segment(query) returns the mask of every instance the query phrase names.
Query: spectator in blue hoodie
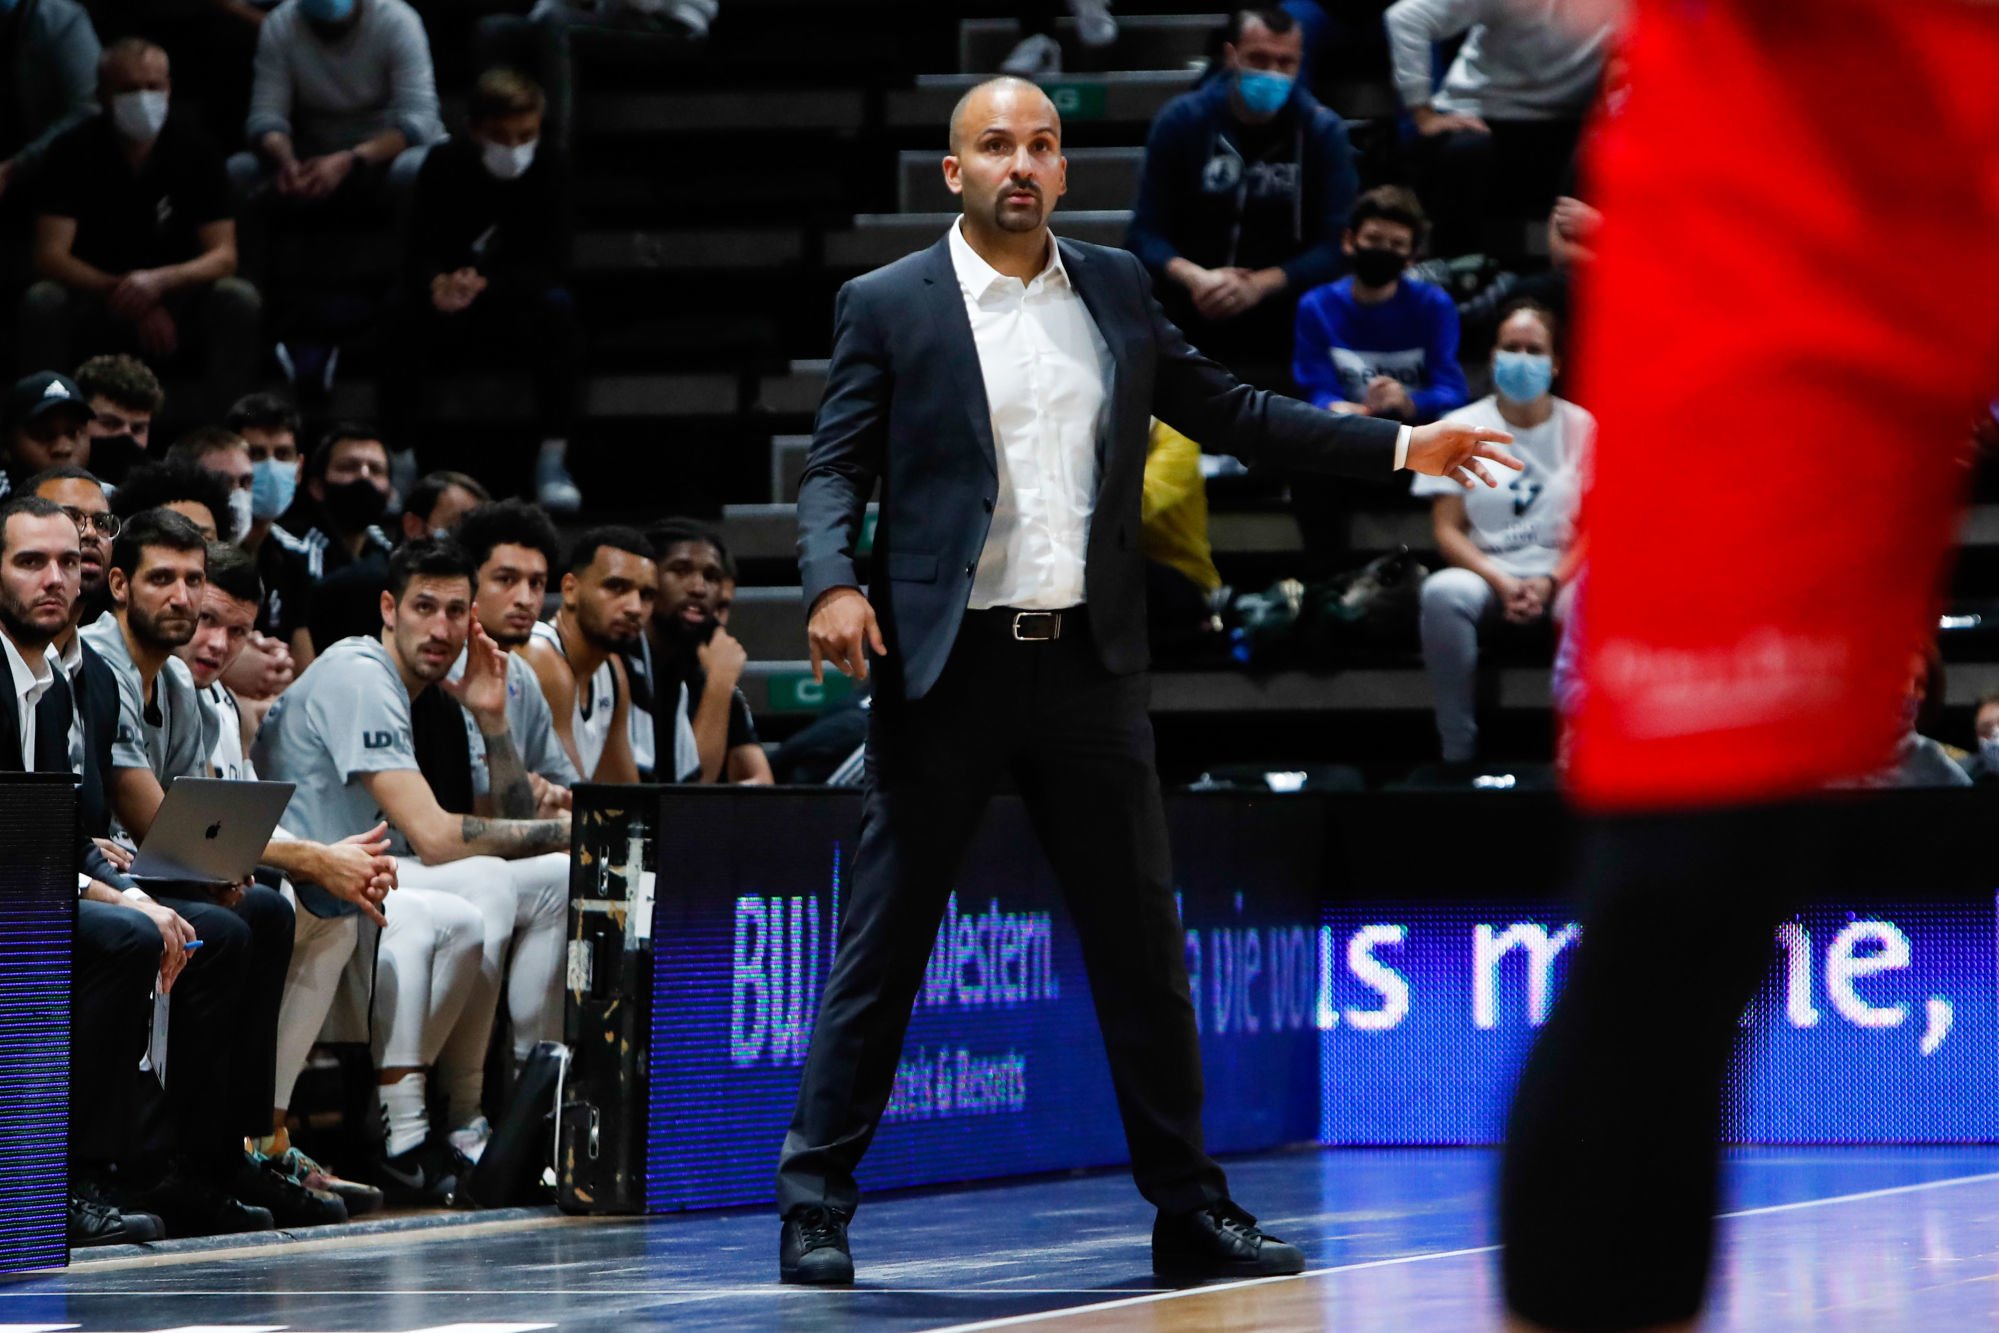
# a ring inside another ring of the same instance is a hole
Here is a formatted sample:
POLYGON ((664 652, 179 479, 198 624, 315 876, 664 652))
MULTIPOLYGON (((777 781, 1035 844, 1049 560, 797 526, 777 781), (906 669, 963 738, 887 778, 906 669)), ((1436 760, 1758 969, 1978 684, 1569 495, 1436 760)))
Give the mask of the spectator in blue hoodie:
POLYGON ((1428 422, 1468 401, 1467 381, 1458 361, 1459 319, 1454 301, 1443 289, 1403 273, 1419 250, 1428 224, 1415 193, 1401 186, 1382 186, 1363 194, 1354 207, 1343 243, 1353 274, 1304 294, 1298 306, 1292 373, 1305 399, 1334 412, 1390 417, 1407 423, 1428 422))
POLYGON ((1345 124, 1297 83, 1304 36, 1295 19, 1280 8, 1244 8, 1233 16, 1222 56, 1225 75, 1176 98, 1162 110, 1152 127, 1127 244, 1157 278, 1167 311, 1201 350, 1239 366, 1281 365, 1288 355, 1297 295, 1333 280, 1342 271, 1341 236, 1358 184, 1345 124))

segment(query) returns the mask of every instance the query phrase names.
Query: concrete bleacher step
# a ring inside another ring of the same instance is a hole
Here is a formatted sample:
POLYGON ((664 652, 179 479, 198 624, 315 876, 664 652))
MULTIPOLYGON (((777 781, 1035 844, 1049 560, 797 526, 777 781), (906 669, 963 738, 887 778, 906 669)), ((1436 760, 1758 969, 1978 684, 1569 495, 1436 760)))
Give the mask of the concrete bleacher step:
POLYGON ((693 270, 700 271, 780 268, 799 265, 806 255, 806 238, 803 229, 792 227, 754 227, 750 228, 593 230, 579 233, 572 243, 572 263, 578 272, 588 274, 618 274, 644 270, 693 270))
MULTIPOLYGON (((1197 66, 1205 62, 1210 42, 1227 23, 1226 13, 1205 14, 1118 14, 1119 39, 1104 53, 1089 53, 1078 41, 1076 20, 1067 16, 1056 19, 1054 35, 1069 62, 1107 59, 1123 66, 1157 69, 1197 66)), ((1010 18, 964 19, 959 26, 959 70, 967 74, 994 73, 1022 36, 1020 22, 1010 18)))
MULTIPOLYGON (((1069 193, 1063 197, 1054 216, 1058 227, 1063 214, 1081 211, 1109 211, 1129 209, 1134 202, 1145 150, 1139 147, 1111 147, 1107 148, 1073 148, 1066 151, 1069 167, 1069 193)), ((958 212, 959 202, 944 183, 941 167, 943 149, 902 151, 898 158, 898 207, 905 213, 958 212)))
MULTIPOLYGON (((741 410, 744 385, 740 374, 718 373, 688 373, 602 375, 586 378, 581 399, 584 418, 673 418, 734 416, 741 410)), ((474 423, 533 419, 532 386, 521 377, 459 376, 442 378, 429 387, 432 414, 474 423)), ((357 380, 336 381, 331 402, 333 416, 369 420, 377 418, 379 397, 374 383, 357 380)))
MULTIPOLYGON (((825 260, 832 269, 872 269, 934 244, 961 214, 955 211, 939 212, 856 215, 851 231, 829 234, 825 239, 825 260)), ((1122 245, 1131 218, 1128 208, 1093 210, 1057 210, 1049 219, 1050 228, 1059 236, 1110 246, 1122 245)))
POLYGON ((739 89, 660 93, 621 93, 580 98, 577 119, 584 135, 711 135, 717 132, 783 131, 794 135, 853 135, 866 125, 866 96, 859 88, 795 88, 775 90, 745 87, 739 89))
MULTIPOLYGON (((1172 68, 1064 75, 1040 81, 1068 125, 1080 122, 1106 122, 1147 125, 1169 100, 1192 87, 1198 71, 1172 68)), ((961 96, 986 76, 973 74, 918 75, 915 88, 891 91, 887 97, 886 120, 891 129, 934 129, 941 143, 950 114, 961 96)))

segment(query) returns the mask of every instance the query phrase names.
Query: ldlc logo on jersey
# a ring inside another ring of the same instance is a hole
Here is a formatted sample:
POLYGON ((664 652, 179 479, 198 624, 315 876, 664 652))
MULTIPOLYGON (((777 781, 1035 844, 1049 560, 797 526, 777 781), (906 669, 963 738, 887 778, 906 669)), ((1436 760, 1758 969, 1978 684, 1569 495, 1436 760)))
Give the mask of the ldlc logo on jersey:
POLYGON ((394 732, 388 730, 372 730, 363 732, 363 744, 365 749, 387 749, 393 747, 395 740, 394 732))

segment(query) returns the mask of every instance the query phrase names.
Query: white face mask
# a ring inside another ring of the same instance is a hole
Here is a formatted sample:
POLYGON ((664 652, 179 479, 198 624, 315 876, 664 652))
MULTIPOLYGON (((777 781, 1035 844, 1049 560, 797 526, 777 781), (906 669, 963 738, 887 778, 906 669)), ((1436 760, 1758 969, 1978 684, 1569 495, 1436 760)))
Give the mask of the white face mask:
POLYGON ((535 157, 538 140, 530 140, 517 146, 507 146, 494 143, 482 143, 482 160, 489 173, 502 180, 511 180, 519 178, 529 169, 535 157))
POLYGON ((148 142, 158 136, 168 115, 169 97, 165 91, 135 91, 116 94, 110 99, 113 123, 122 136, 134 142, 148 142))
POLYGON ((228 504, 237 541, 240 542, 247 535, 254 520, 253 495, 251 490, 246 488, 239 488, 230 490, 228 504))
POLYGON ((1999 774, 1999 732, 1994 735, 1980 738, 1978 745, 1979 752, 1985 763, 1986 767, 1994 772, 1999 774))

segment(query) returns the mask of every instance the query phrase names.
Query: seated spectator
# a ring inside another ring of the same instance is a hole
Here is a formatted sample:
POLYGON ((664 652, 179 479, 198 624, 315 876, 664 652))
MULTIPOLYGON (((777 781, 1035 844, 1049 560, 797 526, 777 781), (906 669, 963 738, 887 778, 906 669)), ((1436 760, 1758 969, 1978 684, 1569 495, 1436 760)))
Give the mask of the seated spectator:
MULTIPOLYGON (((748 703, 738 685, 748 660, 746 650, 720 623, 720 598, 730 562, 719 534, 692 520, 675 518, 657 524, 646 532, 656 554, 660 589, 643 642, 641 662, 650 697, 642 723, 653 733, 642 741, 653 756, 678 753, 682 714, 691 725, 700 769, 690 780, 708 783, 771 783, 770 764, 759 739, 748 703), (681 701, 675 710, 668 700, 681 701)), ((636 679, 633 685, 635 705, 639 691, 636 679)), ((640 709, 634 708, 634 722, 640 722, 640 709)))
POLYGON ((537 499, 553 513, 574 513, 581 500, 564 462, 575 415, 582 346, 573 300, 565 282, 570 247, 568 163, 561 150, 543 139, 544 97, 540 88, 513 70, 494 69, 481 76, 471 98, 468 136, 441 145, 429 156, 417 178, 402 289, 384 385, 386 419, 396 439, 413 439, 420 394, 442 371, 473 367, 531 379, 540 449, 535 476, 537 499))
POLYGON ((78 384, 61 373, 44 371, 27 376, 14 384, 6 399, 4 418, 0 418, 0 496, 12 495, 28 478, 51 469, 75 466, 79 456, 88 457, 87 428, 95 416, 78 384))
POLYGON ((1980 697, 1974 716, 1975 751, 1963 762, 1962 768, 1975 784, 1981 785, 1999 780, 1999 689, 1989 690, 1980 697))
MULTIPOLYGON (((537 676, 519 651, 528 643, 542 608, 550 571, 559 562, 559 540, 550 518, 537 507, 516 499, 481 505, 460 518, 451 534, 474 565, 474 612, 484 633, 506 654, 509 726, 536 793, 538 806, 545 814, 568 808, 568 789, 581 780, 554 728, 553 717, 537 676)), ((474 793, 486 798, 483 769, 475 756, 474 793)), ((462 675, 468 656, 462 653, 450 679, 462 675)), ((474 727, 470 740, 483 746, 474 727)))
POLYGON ((0 281, 11 286, 23 258, 33 185, 53 143, 67 131, 96 114, 97 66, 102 49, 87 10, 75 0, 40 0, 23 7, 15 0, 0 17, 0 69, 8 73, 0 83, 0 256, 0 281))
POLYGON ((169 459, 136 467, 111 497, 112 512, 127 523, 138 514, 156 508, 168 510, 188 520, 207 542, 230 542, 235 530, 227 483, 212 471, 181 459, 169 459))
POLYGON ((704 39, 719 9, 719 0, 536 0, 527 15, 493 14, 479 21, 476 43, 481 68, 504 64, 527 71, 547 90, 549 101, 549 140, 567 149, 575 129, 574 91, 577 47, 614 49, 622 61, 684 47, 688 41, 704 39))
POLYGON ((658 573, 652 546, 641 533, 622 527, 592 529, 577 540, 561 583, 562 605, 551 621, 533 625, 531 641, 521 649, 542 685, 559 735, 578 773, 588 782, 629 783, 639 780, 629 725, 631 692, 621 653, 639 646, 658 594, 658 573))
MULTIPOLYGON (((384 1201, 379 1189, 338 1176, 290 1145, 285 1114, 295 1082, 333 1003, 339 978, 357 949, 359 916, 315 913, 311 902, 302 903, 288 880, 279 889, 294 910, 294 939, 276 1035, 275 1122, 269 1135, 260 1135, 251 1160, 297 1187, 336 1197, 351 1217, 379 1210, 384 1201)), ((249 757, 249 741, 257 728, 252 716, 222 679, 249 643, 263 594, 253 557, 238 547, 211 543, 194 635, 174 653, 188 667, 202 710, 205 734, 212 742, 205 775, 232 780, 257 781, 259 776, 249 757)), ((342 898, 382 925, 381 904, 396 883, 385 824, 327 850, 329 855, 368 858, 379 863, 361 895, 342 898)), ((309 852, 312 845, 299 842, 280 824, 275 837, 294 844, 287 852, 309 852)))
POLYGON ((1361 195, 1342 242, 1353 274, 1307 293, 1299 302, 1292 372, 1304 396, 1315 405, 1336 412, 1387 417, 1407 423, 1428 422, 1464 404, 1469 394, 1458 359, 1459 329, 1456 306, 1447 291, 1402 272, 1422 246, 1426 222, 1416 195, 1399 186, 1382 186, 1361 195))
POLYGON ((254 746, 260 772, 297 785, 286 819, 296 833, 318 836, 357 819, 386 818, 398 847, 413 854, 398 864, 399 886, 388 902, 376 984, 373 1042, 388 1137, 377 1178, 392 1202, 439 1204, 450 1199, 470 1152, 483 1148, 481 1085, 507 955, 513 958, 506 989, 518 1042, 546 1039, 559 1024, 567 897, 568 815, 534 818, 536 798, 508 729, 506 664, 498 648, 472 626, 470 564, 455 542, 428 538, 407 543, 391 559, 378 634, 340 640, 279 699, 254 746), (435 686, 471 713, 486 744, 493 816, 447 810, 426 780, 414 750, 413 706, 435 686), (434 1132, 426 1102, 431 1071, 444 1086, 447 1126, 434 1132), (456 684, 446 680, 460 652, 469 649, 468 665, 456 684))
POLYGON ((306 203, 379 193, 392 172, 413 175, 424 148, 443 137, 428 38, 420 15, 404 0, 284 0, 266 16, 259 33, 247 136, 254 159, 232 162, 231 168, 259 183, 269 183, 281 199, 306 203))
POLYGON ((1214 564, 1208 530, 1208 509, 1198 443, 1155 418, 1151 427, 1142 485, 1140 547, 1147 561, 1147 605, 1154 656, 1181 655, 1201 645, 1219 630, 1209 600, 1224 582, 1214 564))
POLYGON ((303 492, 270 536, 300 559, 305 574, 307 603, 299 614, 290 647, 301 672, 320 648, 357 633, 371 634, 379 619, 378 602, 392 545, 379 524, 390 496, 389 453, 378 431, 364 424, 348 422, 329 427, 305 463, 303 492))
POLYGON ((1431 574, 1422 586, 1420 624, 1425 665, 1434 691, 1443 760, 1463 764, 1478 758, 1474 690, 1480 636, 1502 622, 1525 626, 1567 616, 1570 569, 1566 565, 1583 467, 1594 442, 1595 420, 1585 409, 1555 396, 1550 389, 1559 366, 1554 354, 1555 317, 1542 306, 1520 305, 1502 320, 1491 367, 1497 392, 1450 414, 1444 419, 1509 431, 1515 441, 1508 447, 1525 465, 1496 488, 1469 492, 1451 482, 1418 477, 1411 493, 1432 498, 1433 530, 1446 567, 1431 574))
POLYGON ((70 364, 76 352, 138 351, 160 364, 183 364, 203 374, 210 412, 218 412, 247 386, 258 358, 261 304, 255 288, 237 276, 237 247, 230 186, 222 155, 191 120, 170 115, 171 86, 166 52, 141 38, 128 38, 107 49, 99 66, 103 113, 65 133, 51 148, 38 185, 35 266, 40 278, 21 299, 21 342, 60 364, 70 364))
MULTIPOLYGON (((241 544, 256 556, 265 599, 257 625, 259 633, 282 644, 289 655, 297 634, 304 631, 312 577, 305 553, 270 536, 276 524, 294 507, 304 461, 297 440, 301 421, 291 401, 277 394, 261 393, 246 396, 231 407, 224 424, 245 441, 252 468, 252 522, 241 544)), ((232 673, 229 685, 241 695, 258 695, 258 689, 232 673)))
POLYGON ((230 159, 230 174, 253 203, 245 219, 263 240, 261 262, 272 273, 273 327, 280 363, 301 393, 321 395, 331 390, 340 340, 375 318, 381 293, 363 279, 375 273, 374 241, 389 234, 428 147, 443 136, 428 38, 418 12, 404 0, 285 0, 268 14, 259 31, 247 132, 248 151, 230 159))
POLYGON ((1288 361, 1296 298, 1340 275, 1340 237, 1358 186, 1345 124, 1296 82, 1303 37, 1294 19, 1280 8, 1241 9, 1233 16, 1223 58, 1229 74, 1172 100, 1153 122, 1127 244, 1157 278, 1166 310, 1198 348, 1233 365, 1276 366, 1288 361))
POLYGON ((1436 224, 1436 249, 1446 256, 1490 251, 1517 260, 1528 221, 1545 218, 1557 193, 1557 184, 1573 155, 1584 114, 1599 87, 1611 26, 1607 22, 1578 33, 1546 5, 1527 10, 1484 0, 1398 0, 1385 13, 1396 86, 1418 135, 1421 194, 1429 201, 1436 224), (1433 75, 1433 44, 1461 35, 1465 37, 1440 89, 1433 75), (1520 224, 1512 237, 1489 250, 1488 224, 1496 219, 1520 224))
MULTIPOLYGON (((165 459, 206 470, 225 483, 235 544, 244 549, 261 571, 268 551, 282 550, 274 543, 262 543, 270 525, 255 518, 257 471, 248 442, 228 427, 202 427, 177 439, 165 459)), ((231 653, 225 684, 251 735, 268 707, 296 675, 296 664, 282 639, 253 627, 242 645, 231 653)), ((260 594, 258 624, 272 599, 258 574, 260 594)))
MULTIPOLYGON (((269 1127, 278 1017, 294 934, 293 910, 276 891, 258 884, 215 890, 199 885, 173 886, 172 903, 206 941, 215 928, 215 908, 242 927, 233 972, 237 983, 219 1011, 230 1025, 228 1037, 216 1033, 212 1014, 194 1031, 183 1032, 181 1005, 173 1006, 168 1101, 187 1108, 179 1123, 205 1147, 185 1155, 174 1173, 144 1204, 178 1235, 345 1221, 344 1206, 264 1171, 244 1154, 243 1140, 269 1127)), ((180 776, 206 776, 209 749, 192 677, 173 651, 192 637, 205 576, 207 543, 187 520, 174 513, 149 509, 124 526, 114 544, 107 580, 114 611, 81 630, 81 636, 111 668, 117 687, 117 720, 107 787, 116 824, 133 847, 143 839, 158 811, 165 785, 180 776)), ((309 864, 274 841, 265 859, 291 873, 309 864)), ((373 857, 358 856, 362 889, 376 874, 373 857)))
POLYGON ((1864 777, 1831 785, 1856 789, 1896 789, 1970 787, 1975 780, 1941 743, 1920 733, 1928 699, 1943 697, 1941 661, 1931 651, 1911 654, 1908 682, 1903 696, 1903 732, 1895 742, 1893 756, 1883 768, 1864 777))
POLYGON ((86 425, 85 450, 72 460, 75 466, 86 468, 107 485, 120 485, 131 466, 147 459, 152 425, 165 406, 165 393, 156 375, 142 360, 128 354, 107 354, 90 358, 77 368, 75 380, 96 416, 86 425))
POLYGON ((413 487, 402 505, 401 524, 403 541, 429 536, 443 536, 451 532, 463 516, 475 508, 491 501, 491 495, 480 481, 466 473, 454 471, 437 471, 426 476, 413 487))

